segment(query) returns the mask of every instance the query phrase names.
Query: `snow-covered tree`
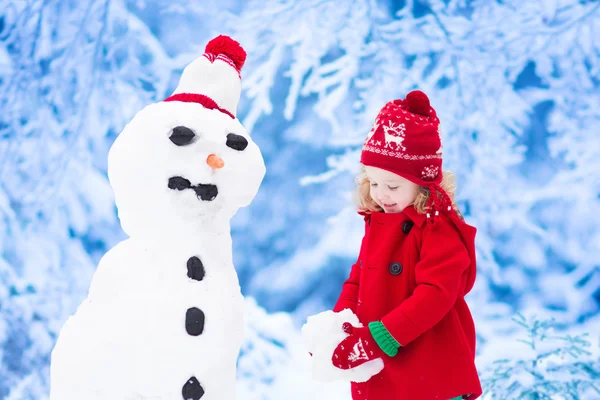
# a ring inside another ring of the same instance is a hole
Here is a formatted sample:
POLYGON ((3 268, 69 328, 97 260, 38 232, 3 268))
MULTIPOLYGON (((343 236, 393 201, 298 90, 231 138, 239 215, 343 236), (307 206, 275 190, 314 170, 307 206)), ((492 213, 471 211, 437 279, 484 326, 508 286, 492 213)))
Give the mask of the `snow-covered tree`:
POLYGON ((106 155, 111 142, 135 112, 153 99, 164 94, 171 72, 171 65, 162 48, 143 23, 116 1, 77 2, 73 1, 48 2, 0 1, 0 167, 0 313, 0 398, 39 399, 47 392, 49 356, 62 323, 75 309, 85 294, 99 257, 123 235, 117 222, 112 193, 106 177, 106 155))
MULTIPOLYGON (((600 3, 581 1, 443 1, 378 3, 366 0, 341 3, 324 1, 292 2, 275 0, 251 2, 233 23, 232 30, 254 49, 247 78, 247 120, 261 136, 263 132, 284 131, 275 138, 277 145, 265 146, 273 165, 286 164, 288 168, 273 168, 267 185, 282 188, 275 206, 269 197, 271 218, 287 222, 271 224, 253 242, 275 243, 277 248, 298 248, 272 261, 253 276, 248 290, 270 309, 302 307, 301 315, 329 306, 340 287, 335 286, 347 272, 350 259, 356 256, 360 229, 360 217, 351 222, 351 176, 356 172, 361 144, 379 108, 388 100, 404 96, 410 90, 417 87, 428 93, 441 118, 446 167, 458 173, 459 204, 470 222, 479 228, 478 249, 480 278, 472 299, 478 303, 507 302, 516 307, 550 307, 564 312, 561 318, 571 322, 597 312, 600 289, 598 225, 599 191, 597 145, 600 42, 596 31, 600 23, 600 3), (300 195, 303 211, 287 206, 296 192, 286 179, 291 169, 306 173, 304 192, 300 195), (327 166, 301 148, 309 148, 319 156, 328 151, 327 166), (280 114, 288 121, 276 124, 280 114)), ((500 306, 474 310, 482 316, 508 310, 500 306)))
POLYGON ((557 399, 555 398, 574 400, 596 398, 600 396, 600 354, 597 344, 592 344, 588 334, 560 334, 555 331, 556 323, 551 319, 526 318, 520 314, 514 319, 526 333, 527 338, 518 340, 518 346, 507 346, 503 343, 502 350, 503 358, 496 360, 487 367, 481 377, 486 398, 493 399, 557 399))

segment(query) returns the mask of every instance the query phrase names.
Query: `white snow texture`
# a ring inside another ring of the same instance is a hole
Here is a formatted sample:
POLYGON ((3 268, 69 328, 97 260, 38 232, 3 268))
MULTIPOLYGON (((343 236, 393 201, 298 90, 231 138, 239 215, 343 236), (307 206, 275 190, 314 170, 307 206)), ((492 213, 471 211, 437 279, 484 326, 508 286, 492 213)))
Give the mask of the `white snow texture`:
POLYGON ((338 380, 350 382, 364 382, 380 372, 384 366, 383 360, 379 358, 367 362, 357 367, 346 370, 339 369, 332 364, 332 356, 335 349, 341 341, 349 335, 341 329, 344 322, 348 322, 357 327, 363 327, 356 315, 349 309, 345 309, 338 313, 326 311, 307 318, 307 322, 302 328, 302 335, 308 352, 312 353, 312 373, 314 379, 323 382, 330 382, 338 380))
POLYGON ((161 102, 148 106, 139 112, 118 137, 110 150, 108 171, 123 229, 130 236, 106 253, 99 263, 86 298, 62 329, 52 356, 50 400, 199 400, 233 400, 236 396, 236 363, 244 332, 244 303, 232 258, 230 219, 240 207, 248 205, 255 196, 265 173, 265 165, 260 151, 239 121, 217 110, 209 110, 197 103, 161 102), (193 188, 169 188, 169 181, 173 176, 189 180, 190 185, 215 185, 218 191, 213 200, 202 199, 193 188), (191 335, 186 326, 187 312, 195 307, 204 313, 203 332, 191 335), (194 132, 194 139, 186 145, 177 145, 169 139, 175 127, 183 126, 194 132), (205 273, 203 279, 188 277, 188 262, 193 256, 201 260, 205 273), (227 146, 227 136, 233 132, 249 141, 244 150, 227 146), (221 169, 207 165, 207 156, 216 154, 225 163, 221 169), (197 380, 194 390, 184 395, 184 384, 197 380))

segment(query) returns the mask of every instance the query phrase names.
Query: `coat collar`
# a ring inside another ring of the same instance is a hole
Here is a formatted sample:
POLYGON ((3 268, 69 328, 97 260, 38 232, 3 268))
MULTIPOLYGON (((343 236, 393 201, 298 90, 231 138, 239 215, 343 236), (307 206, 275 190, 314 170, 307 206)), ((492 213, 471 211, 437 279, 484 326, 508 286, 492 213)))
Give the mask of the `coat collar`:
POLYGON ((422 227, 424 223, 425 223, 427 218, 425 214, 421 214, 415 209, 413 205, 412 205, 405 208, 402 213, 403 213, 410 219, 411 219, 414 224, 419 227, 422 227))
POLYGON ((367 222, 371 221, 373 217, 377 219, 384 218, 388 220, 405 220, 403 214, 414 223, 417 227, 422 227, 426 220, 426 215, 418 213, 416 209, 412 205, 405 208, 401 213, 393 214, 386 214, 382 212, 371 212, 367 210, 359 210, 358 214, 364 217, 366 223, 367 222))

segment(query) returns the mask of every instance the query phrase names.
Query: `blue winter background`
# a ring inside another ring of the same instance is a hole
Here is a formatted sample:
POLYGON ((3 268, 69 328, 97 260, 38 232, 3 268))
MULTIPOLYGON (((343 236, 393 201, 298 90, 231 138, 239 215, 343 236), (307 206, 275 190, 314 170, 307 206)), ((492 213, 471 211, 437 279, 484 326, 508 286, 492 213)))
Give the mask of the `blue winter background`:
POLYGON ((389 99, 404 97, 414 87, 427 92, 442 121, 445 167, 457 172, 459 206, 478 231, 478 283, 468 299, 478 327, 478 366, 488 399, 600 399, 600 5, 599 1, 551 0, 342 1, 336 0, 185 1, 181 0, 64 0, 32 1, 0 0, 0 400, 47 399, 50 353, 62 325, 82 301, 100 257, 123 238, 106 173, 108 148, 127 122, 147 104, 165 99, 173 90, 184 66, 202 53, 207 41, 220 33, 231 35, 248 50, 239 116, 263 151, 268 171, 256 200, 233 219, 234 260, 247 301, 247 339, 239 358, 239 399, 349 399, 345 385, 313 383, 299 331, 307 316, 332 307, 357 252, 363 227, 352 203, 353 177, 357 170, 360 146, 379 108, 389 99))

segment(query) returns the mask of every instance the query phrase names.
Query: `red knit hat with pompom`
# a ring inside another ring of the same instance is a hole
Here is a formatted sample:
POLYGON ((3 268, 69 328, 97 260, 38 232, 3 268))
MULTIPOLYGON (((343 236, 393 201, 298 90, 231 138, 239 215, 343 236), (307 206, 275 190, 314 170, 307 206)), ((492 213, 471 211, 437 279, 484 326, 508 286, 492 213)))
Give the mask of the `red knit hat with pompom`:
POLYGON ((363 145, 360 162, 364 165, 380 168, 401 176, 421 186, 428 187, 432 193, 439 192, 442 196, 441 202, 432 194, 429 199, 429 209, 437 211, 440 205, 442 209, 450 211, 452 203, 445 191, 441 187, 442 177, 442 148, 440 128, 440 122, 426 94, 418 90, 409 92, 405 100, 394 100, 387 103, 380 111, 363 145))
POLYGON ((173 94, 164 101, 168 102, 175 101, 199 103, 206 108, 217 110, 235 119, 241 91, 241 71, 246 59, 246 53, 239 43, 228 36, 220 35, 209 41, 205 48, 205 53, 187 66, 184 70, 179 83, 173 94))

